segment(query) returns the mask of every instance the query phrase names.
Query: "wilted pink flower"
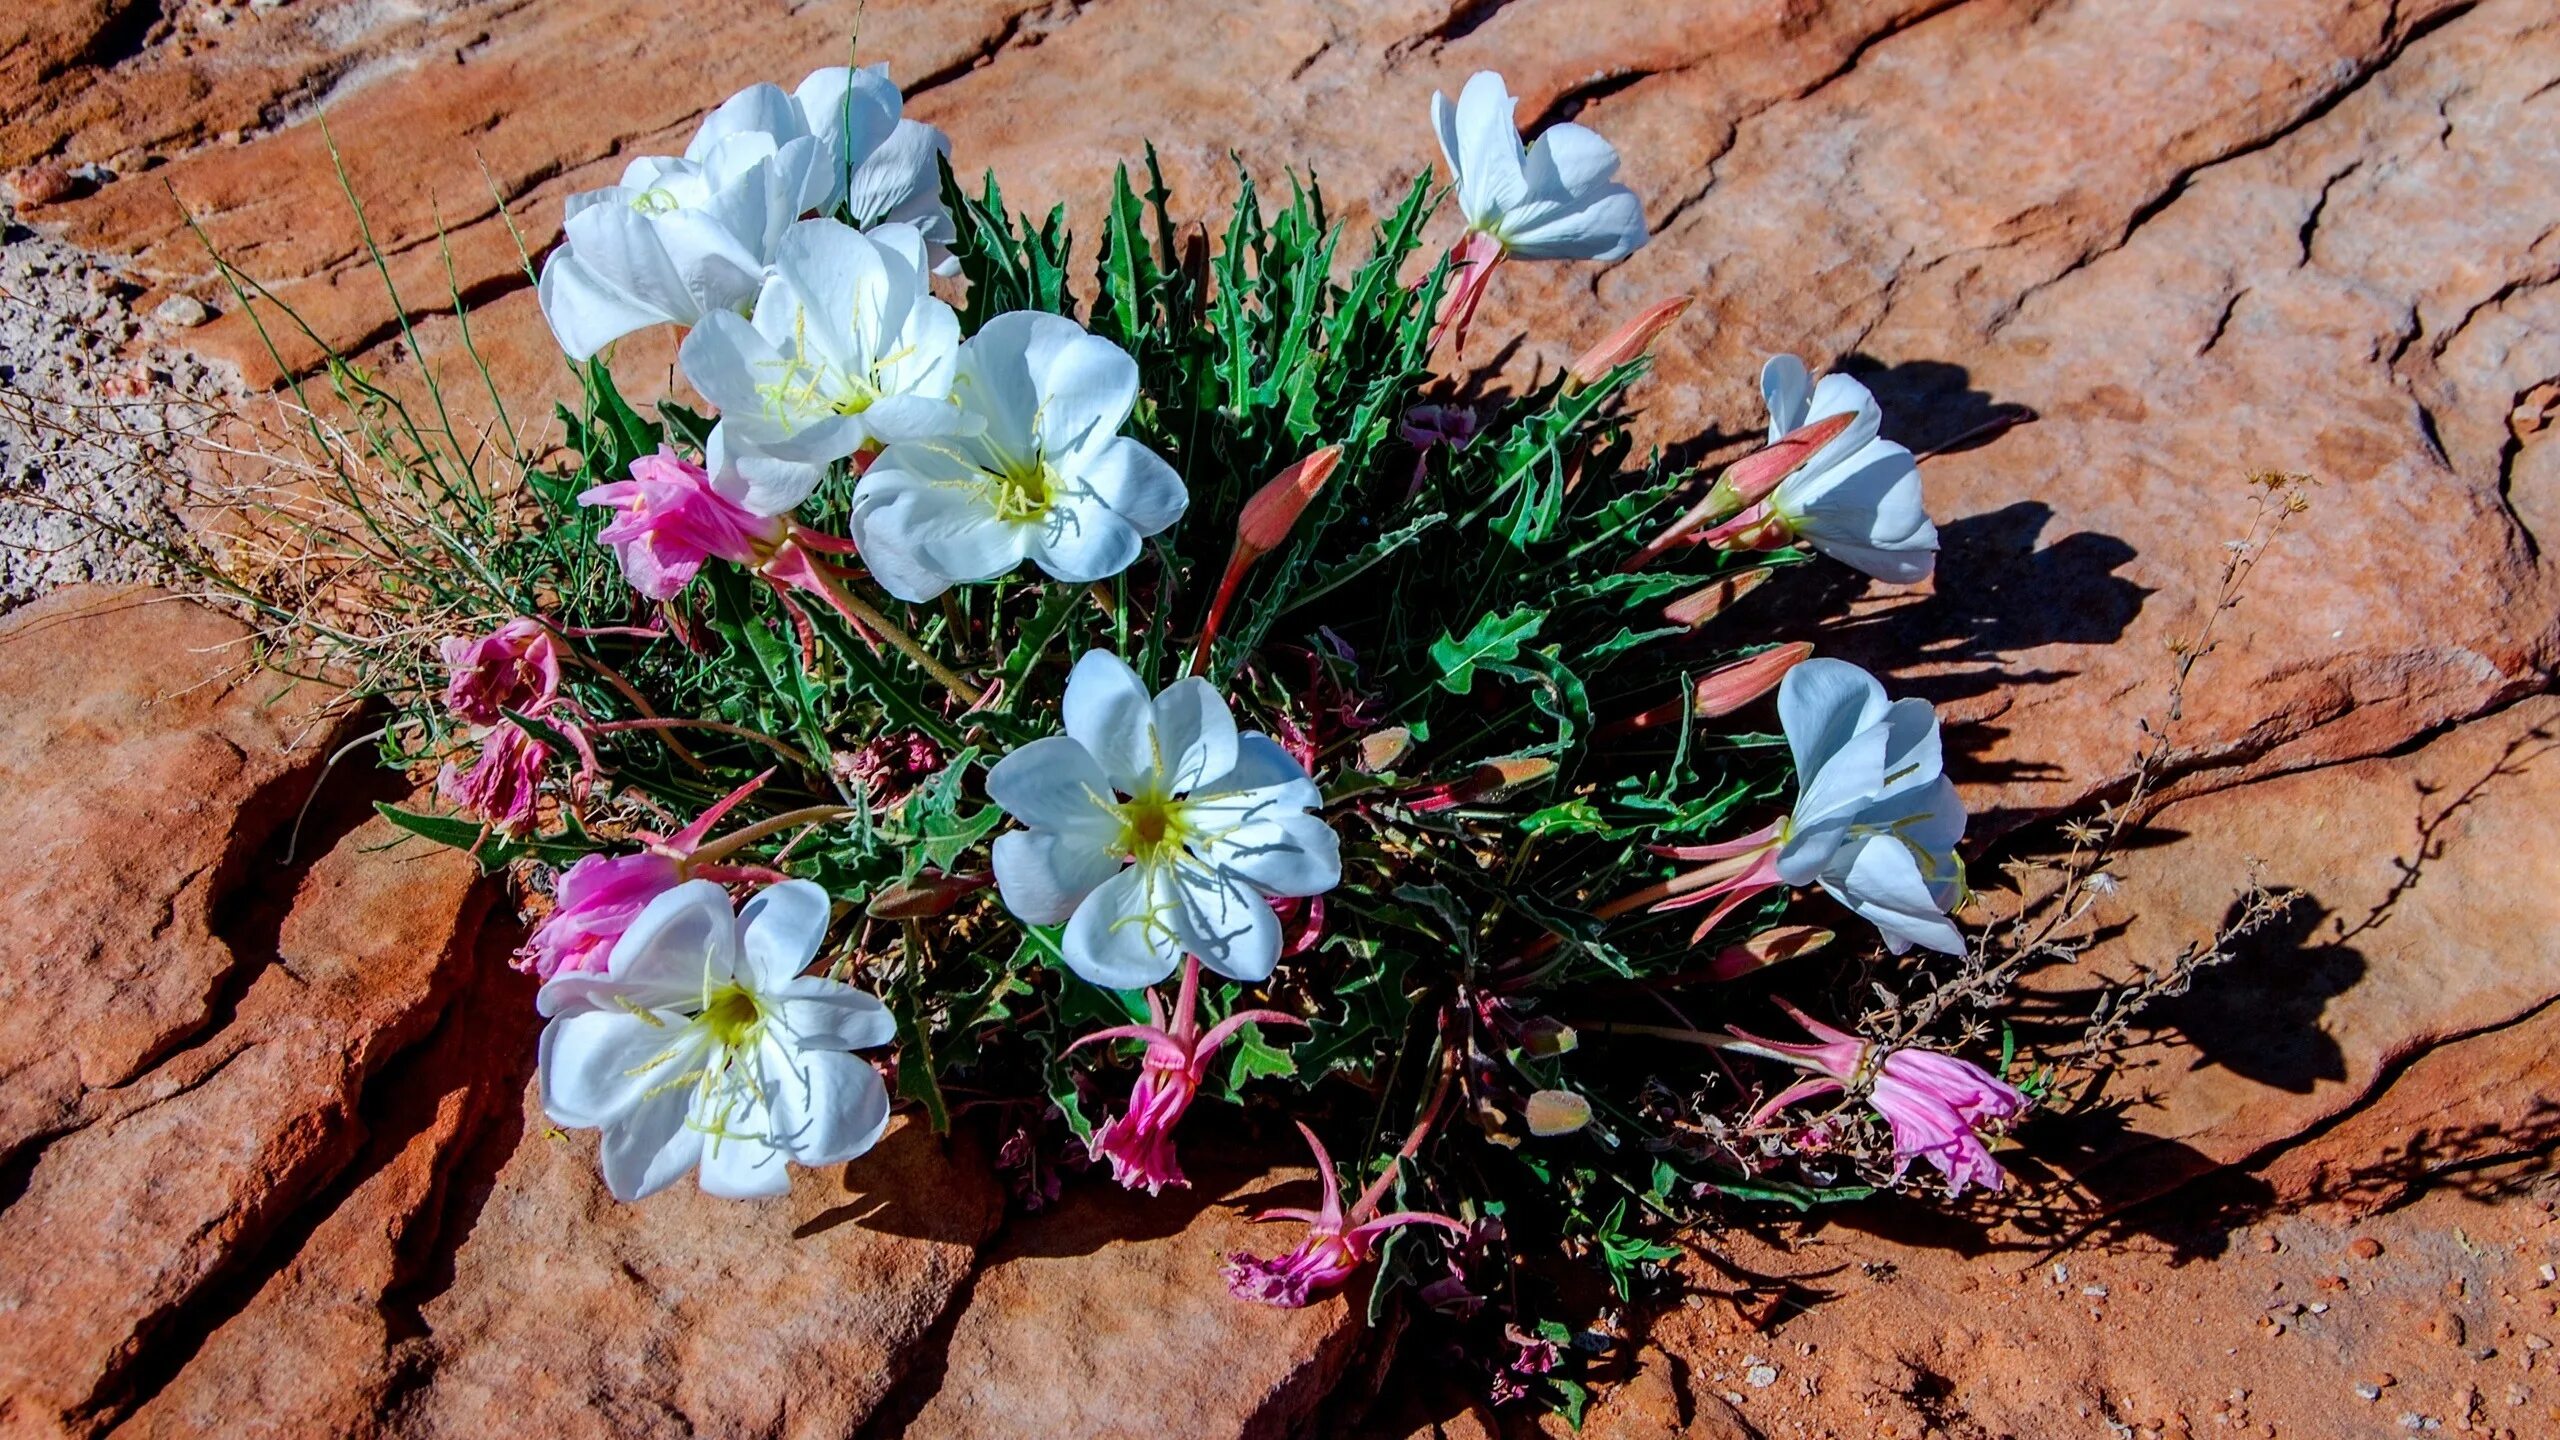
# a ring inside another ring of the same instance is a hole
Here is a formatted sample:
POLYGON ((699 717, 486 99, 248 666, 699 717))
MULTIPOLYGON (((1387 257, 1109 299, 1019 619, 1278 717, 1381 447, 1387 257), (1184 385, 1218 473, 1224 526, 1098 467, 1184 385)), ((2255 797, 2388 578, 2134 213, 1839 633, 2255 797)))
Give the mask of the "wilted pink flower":
POLYGON ((1495 269, 1507 253, 1500 239, 1481 230, 1470 229, 1449 253, 1450 267, 1447 286, 1441 298, 1429 347, 1436 351, 1442 343, 1454 340, 1456 349, 1462 353, 1467 332, 1488 288, 1495 269))
POLYGON ((448 760, 438 774, 438 793, 451 804, 508 834, 526 834, 533 828, 540 778, 550 758, 550 748, 512 722, 502 722, 482 735, 477 762, 466 772, 448 760))
POLYGON ((619 513, 598 533, 599 542, 614 549, 627 579, 642 596, 659 601, 672 599, 693 579, 707 559, 718 558, 751 567, 757 566, 787 539, 789 526, 785 518, 758 516, 714 487, 709 472, 668 449, 633 461, 629 479, 596 486, 578 495, 581 504, 610 506, 619 513))
POLYGON ((681 831, 663 839, 643 833, 647 848, 637 854, 614 856, 591 854, 579 858, 554 884, 554 910, 514 956, 514 966, 548 980, 558 973, 604 972, 615 943, 652 900, 692 878, 766 883, 783 877, 769 869, 695 863, 695 856, 714 825, 769 778, 769 771, 742 786, 705 811, 681 831))
POLYGON ((1298 1127, 1311 1148, 1322 1187, 1322 1204, 1319 1210, 1279 1209, 1258 1214, 1257 1221, 1297 1220, 1309 1228, 1298 1247, 1281 1256, 1264 1258, 1241 1252, 1232 1253, 1222 1271, 1231 1292, 1239 1298, 1283 1308, 1299 1308, 1341 1287, 1371 1258, 1380 1237, 1399 1226, 1421 1223, 1439 1225, 1464 1238, 1469 1231, 1461 1221, 1431 1212, 1376 1213, 1399 1169, 1393 1162, 1346 1213, 1342 1205, 1339 1181, 1328 1154, 1312 1130, 1301 1123, 1298 1127))
POLYGON ((440 653, 450 672, 444 698, 451 713, 471 724, 495 725, 503 721, 506 710, 532 714, 547 708, 557 694, 561 673, 557 644, 547 627, 537 620, 519 616, 476 640, 451 635, 440 642, 440 653))
POLYGON ((1779 1043, 1733 1032, 1754 1050, 1815 1073, 1776 1095, 1751 1118, 1755 1125, 1788 1104, 1817 1096, 1863 1090, 1866 1102, 1889 1123, 1899 1172, 1915 1159, 1925 1159, 1947 1178, 1951 1195, 1960 1194, 1971 1183, 1996 1192, 2004 1185, 2005 1173, 1992 1157, 1982 1133, 2003 1133, 2028 1107, 2026 1095, 1971 1063, 1944 1054, 1910 1047, 1884 1050, 1857 1036, 1823 1024, 1781 1001, 1788 1014, 1814 1038, 1814 1043, 1779 1043))
POLYGON ((1147 1001, 1154 1024, 1111 1027, 1079 1038, 1069 1049, 1107 1039, 1143 1040, 1148 1048, 1126 1112, 1097 1130, 1090 1145, 1094 1157, 1109 1161, 1115 1178, 1125 1189, 1145 1188, 1152 1196, 1168 1185, 1188 1187, 1173 1147, 1173 1134, 1194 1098, 1218 1050, 1246 1023, 1306 1024, 1296 1016, 1269 1010, 1238 1011, 1204 1033, 1197 1025, 1196 1005, 1201 967, 1196 958, 1186 958, 1173 1023, 1168 1027, 1160 997, 1150 988, 1147 1001))

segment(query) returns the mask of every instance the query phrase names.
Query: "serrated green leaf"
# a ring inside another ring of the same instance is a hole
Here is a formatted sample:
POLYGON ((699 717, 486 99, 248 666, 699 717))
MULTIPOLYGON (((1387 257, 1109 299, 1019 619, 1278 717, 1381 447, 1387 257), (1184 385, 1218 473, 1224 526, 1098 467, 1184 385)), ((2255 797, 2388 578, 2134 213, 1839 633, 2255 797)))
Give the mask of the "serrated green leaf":
POLYGON ((1524 606, 1505 615, 1488 614, 1480 617, 1463 638, 1451 638, 1446 633, 1429 647, 1429 656, 1439 669, 1438 685, 1456 695, 1470 694, 1478 666, 1485 662, 1508 662, 1517 660, 1522 644, 1535 637, 1545 619, 1545 612, 1524 606))

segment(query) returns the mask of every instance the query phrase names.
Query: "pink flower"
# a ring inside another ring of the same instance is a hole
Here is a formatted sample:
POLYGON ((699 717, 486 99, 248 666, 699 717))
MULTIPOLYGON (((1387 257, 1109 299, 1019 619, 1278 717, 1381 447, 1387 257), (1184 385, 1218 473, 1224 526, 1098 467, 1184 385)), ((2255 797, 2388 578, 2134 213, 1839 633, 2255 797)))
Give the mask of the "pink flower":
POLYGON ((2028 1108, 2027 1096, 1972 1064, 1945 1054, 1909 1047, 1886 1050, 1879 1059, 1872 1043, 1814 1020, 1781 1000, 1781 1007, 1816 1040, 1811 1044, 1771 1042, 1733 1032, 1754 1051, 1816 1073, 1781 1092, 1758 1110, 1749 1123, 1757 1124, 1786 1105, 1820 1095, 1865 1090, 1864 1099, 1890 1125, 1899 1175, 1914 1159, 1925 1159, 1948 1179, 1950 1196, 1961 1194, 1969 1183, 1995 1192, 2004 1186, 2005 1173, 1992 1156, 1982 1134, 2003 1132, 2028 1108))
POLYGON ((649 903, 691 878, 764 883, 783 878, 778 873, 759 867, 735 867, 696 863, 694 858, 713 825, 769 778, 769 771, 733 791, 676 834, 663 839, 643 834, 648 847, 637 854, 615 856, 591 854, 580 857, 555 883, 553 912, 516 953, 512 964, 547 980, 560 973, 604 972, 615 944, 649 903))
POLYGON ((1094 1157, 1109 1161, 1114 1177, 1123 1187, 1157 1194, 1167 1185, 1188 1187, 1174 1151, 1173 1134, 1197 1093, 1218 1050, 1246 1023, 1305 1025, 1298 1017, 1272 1010, 1238 1011, 1204 1033, 1198 1029, 1196 1007, 1201 967, 1196 958, 1186 957, 1173 1023, 1168 1028, 1162 1003, 1154 990, 1147 991, 1153 1025, 1111 1027, 1079 1038, 1069 1049, 1108 1039, 1141 1039, 1148 1046, 1128 1110, 1099 1129, 1090 1143, 1094 1157))
POLYGON ((1232 1253, 1222 1271, 1231 1292, 1239 1298, 1282 1308, 1300 1308, 1341 1287, 1370 1260, 1380 1237, 1399 1226, 1421 1223, 1439 1225, 1464 1238, 1468 1227, 1451 1217, 1427 1212, 1376 1213, 1399 1168, 1393 1162, 1346 1213, 1342 1205, 1339 1182, 1327 1152, 1310 1128, 1298 1125, 1312 1151, 1323 1189, 1322 1207, 1316 1211, 1285 1209, 1268 1211, 1256 1217, 1257 1221, 1296 1220, 1309 1227, 1298 1247, 1281 1256, 1265 1258, 1242 1252, 1232 1253))
POLYGON ((1460 451, 1464 451, 1483 425, 1477 409, 1462 405, 1425 404, 1412 407, 1398 420, 1398 434, 1416 452, 1414 473, 1408 489, 1408 498, 1419 494, 1427 478, 1429 451, 1445 443, 1460 451))
POLYGON ((467 773, 448 760, 439 772, 438 792, 447 802, 508 834, 528 834, 534 825, 540 778, 550 758, 549 747, 509 721, 494 726, 481 739, 478 759, 467 773))
POLYGON ((508 710, 532 714, 548 708, 557 694, 561 674, 558 647, 549 630, 540 621, 519 616, 479 639, 449 636, 440 643, 440 653, 450 672, 444 703, 456 716, 473 725, 497 725, 508 710))
POLYGON ((720 558, 753 568, 765 561, 789 538, 790 524, 781 517, 758 516, 714 487, 709 472, 668 449, 632 462, 630 479, 595 486, 579 495, 580 504, 612 506, 618 513, 598 535, 599 542, 614 549, 627 579, 644 596, 657 602, 674 598, 692 580, 709 558, 720 558))

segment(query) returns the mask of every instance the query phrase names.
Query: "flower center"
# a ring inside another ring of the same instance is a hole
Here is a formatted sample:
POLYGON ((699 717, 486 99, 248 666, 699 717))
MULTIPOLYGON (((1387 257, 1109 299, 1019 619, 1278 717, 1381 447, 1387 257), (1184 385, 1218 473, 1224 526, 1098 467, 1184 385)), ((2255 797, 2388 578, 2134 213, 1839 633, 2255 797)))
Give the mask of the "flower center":
POLYGON ((699 1021, 716 1041, 726 1049, 740 1049, 751 1038, 762 1020, 761 1008, 753 994, 733 983, 713 993, 700 1015, 699 1021))
POLYGON ((641 192, 630 201, 631 208, 636 212, 645 215, 661 215, 675 212, 683 208, 681 201, 672 190, 662 185, 641 192))
POLYGON ((1121 826, 1118 848, 1142 863, 1165 860, 1182 849, 1191 836, 1191 828, 1183 819, 1181 803, 1161 794, 1142 794, 1116 807, 1121 826))
POLYGON ((1054 501, 1058 478, 1055 468, 1041 458, 1009 463, 1003 470, 989 472, 988 499, 997 519, 1014 523, 1031 522, 1043 516, 1054 501))

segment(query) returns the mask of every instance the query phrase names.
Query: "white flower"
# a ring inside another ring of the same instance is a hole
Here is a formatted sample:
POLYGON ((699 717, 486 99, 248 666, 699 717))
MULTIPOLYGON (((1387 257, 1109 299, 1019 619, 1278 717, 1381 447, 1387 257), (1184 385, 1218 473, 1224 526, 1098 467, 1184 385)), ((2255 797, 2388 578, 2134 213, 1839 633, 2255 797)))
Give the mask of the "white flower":
POLYGON ((1778 355, 1765 364, 1760 381, 1768 409, 1771 444, 1815 421, 1846 413, 1855 417, 1847 428, 1786 477, 1769 499, 1772 512, 1793 534, 1819 550, 1868 575, 1894 583, 1913 583, 1931 575, 1939 536, 1924 507, 1916 461, 1905 447, 1877 438, 1882 412, 1868 388, 1850 377, 1828 373, 1815 386, 1803 362, 1793 355, 1778 355))
POLYGON ((631 162, 618 186, 574 195, 567 200, 563 243, 544 263, 538 289, 542 310, 561 346, 574 359, 584 360, 623 335, 661 322, 692 326, 708 313, 740 310, 755 298, 776 247, 794 221, 824 200, 829 181, 826 160, 818 141, 805 135, 779 142, 768 132, 739 131, 696 140, 684 158, 644 157, 631 162))
POLYGON ((1889 703, 1881 683, 1859 667, 1836 659, 1812 659, 1793 667, 1780 685, 1779 716, 1798 771, 1799 797, 1775 857, 1776 878, 1790 885, 1817 884, 1877 926, 1897 955, 1916 944, 1947 953, 1963 954, 1964 942, 1945 914, 1963 895, 1962 868, 1954 852, 1967 818, 1954 786, 1944 777, 1937 719, 1927 703, 1912 697, 1889 703))
POLYGON ((1071 672, 1063 702, 1064 735, 1033 742, 1000 761, 986 779, 990 798, 1029 828, 1000 836, 993 848, 994 871, 1006 906, 1029 924, 1065 923, 1063 958, 1078 975, 1110 989, 1135 989, 1166 979, 1187 952, 1218 973, 1252 984, 1268 978, 1280 954, 1280 927, 1267 896, 1315 896, 1340 882, 1338 838, 1317 814, 1323 797, 1304 770, 1265 734, 1239 733, 1225 701, 1205 679, 1187 677, 1151 699, 1134 671, 1114 655, 1088 651, 1071 672))
POLYGON ((1056 580, 1082 584, 1116 575, 1136 559, 1143 540, 1179 520, 1189 498, 1181 479, 1159 455, 1117 432, 1134 407, 1138 384, 1136 363, 1119 347, 1054 314, 1017 312, 995 317, 961 347, 953 390, 970 428, 950 437, 891 445, 876 458, 857 486, 850 529, 870 571, 890 593, 908 602, 930 600, 953 585, 1009 574, 1027 557, 1056 580))
POLYGON ((1553 125, 1524 150, 1515 125, 1516 103, 1499 74, 1488 71, 1471 76, 1454 108, 1440 92, 1432 96, 1432 119, 1470 229, 1494 237, 1506 254, 1523 258, 1620 260, 1633 253, 1647 239, 1641 203, 1631 190, 1613 180, 1620 159, 1612 144, 1588 128, 1572 123, 1553 125))
POLYGON ((887 223, 867 234, 822 217, 797 223, 781 240, 750 320, 725 312, 706 315, 684 341, 679 356, 686 377, 722 414, 711 441, 715 472, 730 464, 750 483, 743 503, 761 515, 784 514, 808 497, 829 462, 889 442, 930 437, 959 429, 963 416, 949 400, 961 337, 957 313, 927 290, 925 242, 912 226, 887 223))
POLYGON ((868 1150, 885 1130, 890 1104, 879 1073, 849 1051, 890 1042, 895 1024, 879 1000, 832 979, 800 975, 821 947, 831 913, 825 892, 806 880, 776 883, 734 915, 720 885, 697 878, 655 898, 616 943, 604 973, 561 973, 542 987, 536 1006, 550 1020, 540 1039, 538 1069, 543 1108, 562 1127, 601 1129, 602 1170, 611 1194, 625 1202, 654 1194, 698 1166, 705 1192, 734 1199, 782 1194, 788 1187, 787 1162, 813 1167, 841 1163, 868 1150))

